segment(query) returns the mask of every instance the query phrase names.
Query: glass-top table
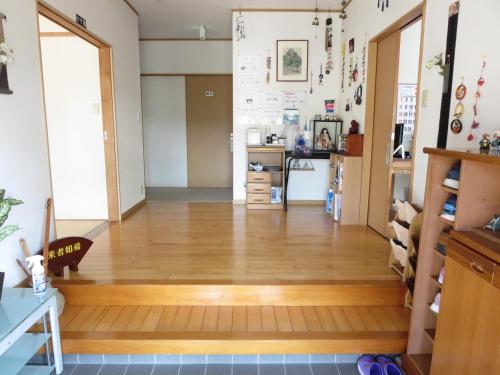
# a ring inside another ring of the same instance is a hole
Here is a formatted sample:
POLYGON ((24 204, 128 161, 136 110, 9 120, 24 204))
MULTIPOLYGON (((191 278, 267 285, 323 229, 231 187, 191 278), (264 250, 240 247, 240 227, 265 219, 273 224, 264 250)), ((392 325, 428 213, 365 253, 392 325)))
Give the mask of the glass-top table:
POLYGON ((52 348, 54 356, 56 374, 61 374, 63 370, 56 297, 57 289, 50 288, 45 295, 39 297, 34 296, 32 288, 4 288, 0 302, 0 373, 13 374, 51 374, 54 368, 51 363, 51 356, 47 355, 47 366, 32 366, 26 365, 41 347, 45 346, 46 353, 50 354, 48 342, 52 339, 52 348), (41 333, 37 332, 30 332, 32 327, 41 321, 45 330, 41 333), (48 330, 47 313, 50 319, 50 334, 48 330))
POLYGON ((53 296, 55 296, 57 289, 49 288, 46 294, 41 297, 35 297, 32 289, 22 288, 5 288, 2 294, 2 298, 0 301, 0 342, 8 335, 38 308, 41 306, 53 296))

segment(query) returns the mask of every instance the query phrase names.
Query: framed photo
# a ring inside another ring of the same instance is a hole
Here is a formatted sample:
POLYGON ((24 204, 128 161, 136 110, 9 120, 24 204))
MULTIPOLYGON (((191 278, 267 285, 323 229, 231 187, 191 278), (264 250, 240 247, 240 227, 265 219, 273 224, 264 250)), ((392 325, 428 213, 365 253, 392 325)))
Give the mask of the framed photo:
POLYGON ((277 40, 277 82, 308 82, 308 40, 277 40))

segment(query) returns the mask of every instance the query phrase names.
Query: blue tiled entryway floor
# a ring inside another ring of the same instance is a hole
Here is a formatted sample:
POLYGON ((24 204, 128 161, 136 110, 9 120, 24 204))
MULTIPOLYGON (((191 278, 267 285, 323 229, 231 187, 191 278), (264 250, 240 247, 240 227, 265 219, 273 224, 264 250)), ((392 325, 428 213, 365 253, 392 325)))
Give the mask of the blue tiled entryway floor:
POLYGON ((185 364, 181 365, 153 364, 65 364, 63 374, 66 375, 357 375, 358 372, 355 364, 348 363, 328 364, 323 364, 315 363, 313 364, 236 364, 220 365, 216 364, 200 365, 185 364))

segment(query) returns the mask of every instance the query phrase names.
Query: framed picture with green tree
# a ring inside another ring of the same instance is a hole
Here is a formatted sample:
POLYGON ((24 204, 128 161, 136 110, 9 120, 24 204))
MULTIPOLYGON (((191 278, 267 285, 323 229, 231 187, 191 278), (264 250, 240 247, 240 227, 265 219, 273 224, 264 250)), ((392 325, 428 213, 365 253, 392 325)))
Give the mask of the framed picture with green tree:
POLYGON ((308 52, 309 40, 277 40, 277 82, 308 82, 308 52))

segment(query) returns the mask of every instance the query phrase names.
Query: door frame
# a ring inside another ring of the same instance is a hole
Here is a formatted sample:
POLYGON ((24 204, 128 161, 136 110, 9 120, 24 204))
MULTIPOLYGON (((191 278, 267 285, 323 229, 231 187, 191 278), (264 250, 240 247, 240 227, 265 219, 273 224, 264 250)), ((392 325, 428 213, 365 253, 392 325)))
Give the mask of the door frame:
MULTIPOLYGON (((108 221, 121 221, 119 192, 117 146, 116 141, 115 107, 112 59, 112 46, 100 38, 89 31, 83 28, 75 22, 42 0, 37 0, 37 15, 41 15, 47 18, 79 37, 98 48, 100 81, 102 118, 103 126, 106 180, 106 184, 108 208, 108 221)), ((38 36, 40 41, 40 32, 37 21, 38 36)), ((40 57, 41 62, 41 46, 39 41, 40 57)), ((47 134, 48 134, 47 119, 46 119, 47 134)), ((45 95, 44 97, 44 108, 45 106, 45 95)))
MULTIPOLYGON (((368 43, 367 87, 366 88, 367 96, 366 100, 365 125, 361 192, 360 215, 360 221, 362 225, 367 225, 368 221, 368 213, 370 190, 370 183, 372 156, 374 122, 375 114, 375 100, 377 69, 377 59, 378 43, 391 34, 399 30, 402 30, 420 18, 422 22, 420 48, 416 107, 417 106, 414 129, 414 137, 412 147, 412 164, 410 182, 409 200, 411 200, 414 175, 414 166, 416 146, 416 136, 418 128, 420 105, 421 76, 423 63, 423 52, 425 25, 425 20, 426 0, 424 1, 373 38, 368 43)), ((397 92, 395 92, 394 98, 395 102, 393 106, 397 106, 397 92)), ((392 166, 392 157, 390 162, 392 166)))

